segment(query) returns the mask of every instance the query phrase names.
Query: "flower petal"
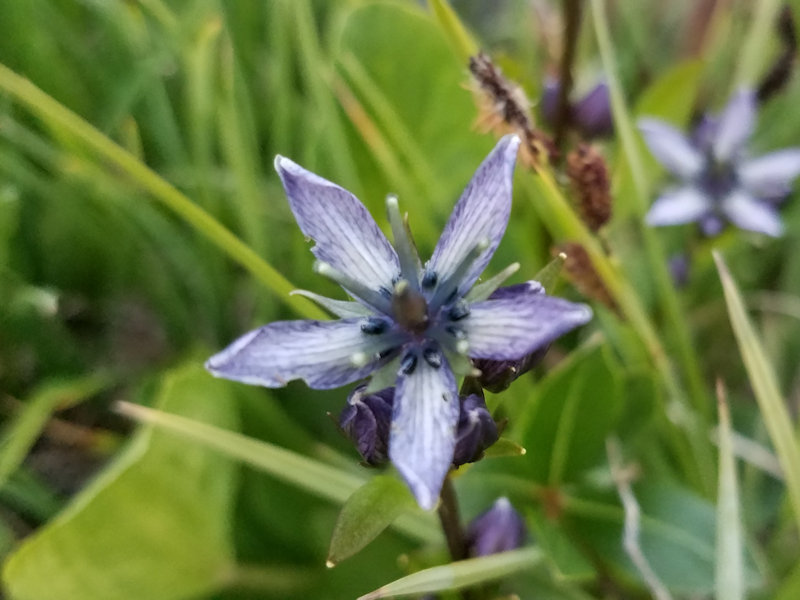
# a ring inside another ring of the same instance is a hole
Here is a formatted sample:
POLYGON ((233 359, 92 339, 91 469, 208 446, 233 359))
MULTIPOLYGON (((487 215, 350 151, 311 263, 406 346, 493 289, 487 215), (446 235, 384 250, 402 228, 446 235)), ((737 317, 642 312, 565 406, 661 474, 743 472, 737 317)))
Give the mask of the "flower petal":
POLYGON ((334 321, 318 321, 308 320, 275 322, 245 334, 206 362, 206 368, 215 376, 251 384, 274 388, 283 386, 291 380, 302 379, 312 388, 321 389, 335 388, 365 377, 382 364, 376 354, 392 347, 396 342, 392 334, 370 335, 360 330, 365 318, 351 318, 334 321))
POLYGON ((684 179, 690 179, 699 173, 703 165, 703 157, 691 144, 684 134, 670 125, 659 120, 647 118, 638 120, 638 127, 643 136, 644 140, 654 157, 667 169, 674 174, 684 179))
POLYGON ((301 167, 285 157, 276 156, 275 167, 282 180, 291 209, 303 233, 317 243, 311 250, 317 258, 372 290, 377 290, 383 287, 390 291, 393 279, 401 271, 396 253, 365 207, 354 195, 337 185, 301 167))
POLYGON ((781 236, 783 230, 783 225, 776 210, 772 205, 756 199, 742 190, 736 190, 722 201, 722 211, 731 222, 741 229, 758 232, 775 237, 781 236))
POLYGON ((519 294, 473 304, 469 316, 462 321, 469 345, 468 355, 473 358, 485 358, 497 360, 516 360, 531 353, 578 326, 586 323, 592 318, 592 311, 587 305, 574 303, 533 290, 519 289, 519 294))
POLYGON ((721 114, 713 145, 713 154, 720 163, 728 161, 741 150, 753 131, 756 118, 755 94, 750 90, 742 89, 734 94, 721 114))
POLYGON ((658 198, 651 207, 646 217, 647 224, 654 226, 678 225, 696 221, 712 209, 712 200, 692 185, 679 188, 668 190, 658 198))
POLYGON ((511 210, 513 170, 520 141, 516 135, 503 137, 478 169, 456 205, 427 267, 435 272, 441 285, 451 277, 462 262, 481 240, 488 240, 489 245, 474 261, 457 287, 462 291, 469 289, 487 265, 505 232, 511 210))
POLYGON ((416 365, 409 374, 400 373, 395 393, 394 408, 389 444, 389 457, 407 483, 422 508, 428 510, 436 505, 442 485, 453 460, 456 430, 460 410, 455 378, 446 358, 442 357, 438 367, 431 364, 418 353, 416 365))
POLYGON ((769 198, 779 198, 789 193, 791 183, 800 173, 800 148, 791 148, 773 152, 758 158, 747 161, 739 167, 738 174, 742 185, 756 197, 769 198))

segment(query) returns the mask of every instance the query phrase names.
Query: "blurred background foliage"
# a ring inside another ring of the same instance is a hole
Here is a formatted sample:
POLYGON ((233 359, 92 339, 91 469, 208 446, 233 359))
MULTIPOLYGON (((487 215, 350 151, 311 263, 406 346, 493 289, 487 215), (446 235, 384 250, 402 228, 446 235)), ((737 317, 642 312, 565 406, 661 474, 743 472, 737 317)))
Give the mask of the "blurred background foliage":
MULTIPOLYGON (((342 409, 346 391, 318 392, 297 384, 270 391, 214 380, 199 367, 204 359, 242 332, 270 320, 311 316, 312 307, 284 292, 295 287, 335 295, 334 286, 311 273, 312 256, 290 213, 271 161, 278 152, 354 192, 384 226, 383 199, 397 192, 423 256, 428 256, 459 193, 495 140, 474 127, 477 115, 465 61, 444 22, 423 2, 348 0, 7 0, 0 9, 0 277, 0 537, 5 593, 11 600, 152 600, 262 598, 353 598, 421 568, 448 562, 433 516, 413 510, 360 553, 331 569, 324 568, 331 534, 343 501, 374 473, 358 465, 357 455, 326 415, 342 409), (113 410, 119 399, 190 418, 183 436, 133 423, 113 410), (260 263, 218 229, 219 222, 264 260, 260 263), (228 439, 192 425, 198 422, 245 435, 228 439)), ((800 205, 794 195, 782 212, 788 233, 777 241, 732 230, 710 241, 686 227, 646 232, 636 208, 636 176, 654 192, 664 175, 636 138, 639 167, 616 137, 598 144, 614 177, 615 218, 594 238, 624 285, 621 299, 642 308, 667 359, 655 360, 635 323, 595 302, 595 322, 555 344, 543 365, 488 401, 497 419, 509 419, 504 436, 528 450, 524 456, 492 457, 463 470, 455 481, 465 518, 471 518, 504 494, 524 514, 538 558, 490 590, 527 598, 647 598, 653 591, 621 542, 625 517, 618 478, 609 469, 609 438, 617 441, 640 510, 641 551, 674 598, 703 598, 715 593, 715 569, 725 568, 716 540, 718 527, 741 527, 748 598, 800 598, 797 521, 780 472, 800 466, 775 456, 765 406, 753 398, 760 385, 743 368, 710 249, 720 249, 743 294, 762 346, 793 420, 800 400, 800 205), (732 412, 739 489, 735 522, 720 522, 714 379, 724 379, 732 412), (688 284, 668 296, 679 310, 670 314, 654 265, 683 250, 691 255, 688 284), (667 365, 677 372, 670 388, 667 365)), ((702 110, 718 110, 738 84, 757 82, 781 50, 772 26, 777 1, 608 2, 606 23, 596 20, 599 2, 584 3, 575 73, 578 92, 609 76, 596 35, 610 32, 626 108, 617 123, 644 113, 685 126, 702 110), (767 15, 767 29, 755 32, 754 21, 767 15)), ((556 75, 562 45, 560 5, 544 0, 452 0, 452 7, 470 33, 536 103, 546 77, 556 75)), ((520 261, 516 282, 530 279, 550 260, 553 245, 570 239, 570 229, 552 225, 558 206, 536 175, 518 166, 513 219, 489 271, 520 261)), ((761 109, 753 154, 800 143, 800 78, 794 78, 761 109)), ((556 293, 576 300, 583 297, 562 279, 556 293)))

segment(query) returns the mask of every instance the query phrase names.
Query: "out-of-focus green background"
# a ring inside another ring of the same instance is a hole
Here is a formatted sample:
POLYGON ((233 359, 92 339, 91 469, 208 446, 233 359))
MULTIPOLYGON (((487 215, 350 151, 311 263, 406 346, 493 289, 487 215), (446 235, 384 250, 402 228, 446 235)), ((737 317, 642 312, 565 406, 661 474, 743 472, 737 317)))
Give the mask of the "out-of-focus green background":
MULTIPOLYGON (((415 510, 359 553, 326 570, 330 534, 345 498, 377 472, 360 467, 356 453, 334 425, 348 390, 312 391, 298 383, 272 391, 212 379, 201 367, 205 358, 248 329, 271 320, 319 316, 318 309, 286 292, 299 287, 339 298, 336 286, 312 273, 309 245, 295 224, 271 162, 278 152, 356 193, 384 227, 383 197, 397 192, 423 256, 427 258, 456 199, 496 138, 474 128, 478 114, 463 56, 444 2, 333 0, 6 0, 0 7, 0 404, 0 542, 4 595, 11 600, 156 600, 262 598, 353 598, 418 569, 448 562, 435 517, 415 510), (183 435, 137 424, 114 409, 121 400, 188 417, 183 435), (231 437, 197 427, 197 421, 248 437, 231 437)), ((554 345, 543 365, 488 402, 497 419, 509 419, 504 438, 527 449, 526 455, 485 458, 455 480, 466 520, 506 494, 526 520, 539 559, 489 590, 529 598, 647 598, 653 589, 621 544, 625 514, 608 465, 607 438, 618 440, 641 510, 641 551, 674 598, 704 598, 715 593, 715 569, 729 567, 715 536, 731 523, 740 526, 748 598, 800 598, 797 521, 778 465, 788 455, 776 451, 765 408, 754 399, 760 385, 744 369, 710 250, 721 250, 741 292, 792 419, 800 397, 800 203, 793 193, 782 212, 787 231, 779 241, 730 230, 716 240, 703 239, 690 227, 645 232, 640 211, 662 185, 664 174, 635 137, 633 160, 617 136, 595 144, 607 159, 615 194, 615 217, 594 239, 622 286, 620 314, 594 302, 595 321, 554 345), (718 437, 714 379, 724 380, 737 433, 738 517, 720 511, 718 437), (688 286, 665 294, 666 260, 679 251, 691 255, 688 286), (630 306, 641 308, 644 322, 631 317, 630 306)), ((624 94, 623 124, 645 113, 684 127, 702 110, 718 110, 740 83, 756 84, 783 49, 772 24, 779 2, 705 1, 584 2, 575 72, 577 94, 610 77, 624 94), (597 35, 610 34, 615 57, 601 59, 597 35)), ((452 1, 452 7, 473 39, 537 102, 545 78, 557 73, 562 42, 561 4, 544 0, 452 1)), ((550 260, 554 244, 574 240, 574 228, 553 219, 571 189, 557 173, 553 195, 530 170, 518 166, 512 223, 489 269, 491 275, 515 260, 523 265, 513 281, 529 280, 550 260)), ((752 145, 753 154, 800 144, 800 77, 790 77, 785 88, 763 105, 752 145)), ((563 279, 554 293, 589 302, 563 279)))

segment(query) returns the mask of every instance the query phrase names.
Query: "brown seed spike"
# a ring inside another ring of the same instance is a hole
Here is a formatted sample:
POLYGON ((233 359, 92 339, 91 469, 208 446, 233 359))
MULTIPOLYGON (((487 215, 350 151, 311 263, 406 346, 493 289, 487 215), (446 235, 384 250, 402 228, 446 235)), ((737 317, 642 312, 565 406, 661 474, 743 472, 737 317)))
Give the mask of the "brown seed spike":
POLYGON ((531 104, 522 88, 505 77, 502 72, 485 53, 470 57, 469 70, 473 77, 471 88, 476 97, 479 111, 476 127, 483 132, 491 131, 499 135, 513 132, 518 134, 522 140, 520 160, 528 166, 535 166, 555 153, 555 147, 552 141, 547 135, 535 128, 530 111, 531 104))
POLYGON ((566 171, 578 200, 578 209, 583 220, 592 231, 597 231, 610 219, 612 212, 612 202, 609 177, 607 167, 602 155, 589 145, 583 143, 567 155, 566 171))
POLYGON ((581 244, 574 242, 564 242, 553 248, 551 253, 555 256, 562 252, 566 254, 567 258, 564 264, 565 275, 580 293, 603 304, 616 313, 620 314, 618 307, 610 293, 596 271, 587 252, 581 244))

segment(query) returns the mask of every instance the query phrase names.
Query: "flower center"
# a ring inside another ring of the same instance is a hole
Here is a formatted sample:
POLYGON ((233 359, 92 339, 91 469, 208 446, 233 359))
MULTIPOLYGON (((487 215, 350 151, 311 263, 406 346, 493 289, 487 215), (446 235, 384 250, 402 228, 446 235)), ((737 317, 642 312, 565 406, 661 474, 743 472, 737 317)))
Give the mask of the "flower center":
POLYGON ((424 296, 414 289, 406 279, 400 279, 395 285, 391 299, 392 309, 395 321, 405 330, 414 334, 421 334, 425 332, 429 324, 428 306, 424 296))
POLYGON ((729 162, 721 163, 710 157, 707 160, 707 165, 700 174, 698 184, 701 190, 710 197, 717 201, 721 200, 731 193, 738 186, 738 179, 735 170, 729 162))

